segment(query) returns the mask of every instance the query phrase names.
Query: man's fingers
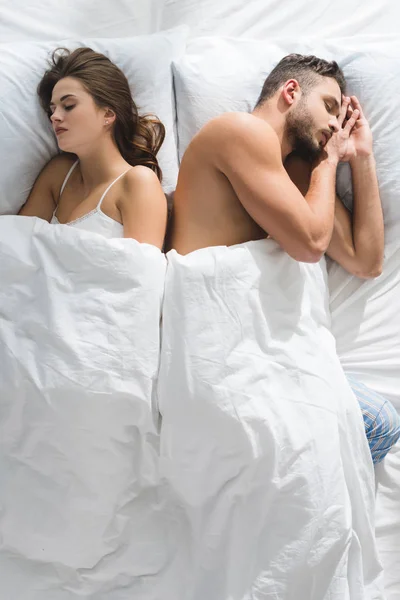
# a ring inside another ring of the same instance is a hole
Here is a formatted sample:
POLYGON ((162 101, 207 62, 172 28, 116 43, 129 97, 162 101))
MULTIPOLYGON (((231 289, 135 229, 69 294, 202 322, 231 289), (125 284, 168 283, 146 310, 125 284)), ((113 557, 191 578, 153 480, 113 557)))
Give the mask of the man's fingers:
POLYGON ((351 105, 349 105, 347 110, 346 119, 350 118, 351 115, 354 109, 353 108, 351 105))
POLYGON ((340 126, 341 126, 343 122, 346 117, 348 108, 350 102, 350 98, 344 96, 341 108, 339 117, 338 118, 338 122, 340 126))
POLYGON ((355 108, 350 117, 347 121, 343 129, 350 134, 350 133, 354 126, 360 115, 359 110, 355 108))
POLYGON ((362 110, 361 105, 357 97, 355 96, 351 96, 351 102, 355 109, 357 109, 361 118, 364 118, 364 115, 362 110))
POLYGON ((346 116, 342 124, 342 128, 344 128, 345 127, 347 122, 351 117, 354 111, 354 108, 353 108, 350 103, 347 110, 346 116))

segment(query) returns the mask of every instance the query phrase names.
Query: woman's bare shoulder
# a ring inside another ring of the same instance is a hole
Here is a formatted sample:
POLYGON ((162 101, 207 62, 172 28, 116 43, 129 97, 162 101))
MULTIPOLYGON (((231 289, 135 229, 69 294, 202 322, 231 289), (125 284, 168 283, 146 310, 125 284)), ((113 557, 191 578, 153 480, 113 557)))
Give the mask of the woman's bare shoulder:
POLYGON ((74 158, 70 155, 57 155, 46 164, 38 176, 35 182, 27 200, 20 210, 18 214, 25 216, 36 216, 44 219, 50 221, 53 210, 57 204, 60 193, 61 187, 66 175, 74 162, 74 158))
POLYGON ((45 178, 47 182, 52 190, 54 197, 58 197, 63 182, 69 170, 76 161, 77 159, 75 155, 63 153, 55 156, 46 164, 41 174, 41 177, 45 178))
POLYGON ((133 200, 135 205, 142 204, 148 206, 158 206, 163 210, 167 208, 166 199, 160 182, 155 172, 147 166, 141 165, 137 165, 130 169, 124 176, 121 183, 122 190, 119 205, 131 206, 133 200))
POLYGON ((148 193, 163 194, 161 184, 155 172, 147 166, 142 165, 138 165, 131 168, 122 179, 122 186, 124 191, 124 195, 128 197, 135 193, 148 193))

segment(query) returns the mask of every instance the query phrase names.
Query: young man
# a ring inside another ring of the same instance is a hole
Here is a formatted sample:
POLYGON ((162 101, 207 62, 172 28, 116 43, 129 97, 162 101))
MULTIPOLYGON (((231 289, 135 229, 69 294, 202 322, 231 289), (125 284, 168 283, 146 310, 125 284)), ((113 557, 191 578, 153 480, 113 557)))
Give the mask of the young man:
MULTIPOLYGON (((362 277, 372 277, 380 274, 383 260, 383 219, 372 149, 372 135, 357 98, 344 96, 345 84, 343 73, 335 62, 327 62, 316 57, 293 54, 283 58, 266 79, 253 113, 226 113, 212 120, 201 129, 191 142, 182 160, 174 202, 168 245, 182 255, 207 246, 233 245, 270 236, 294 259, 303 262, 318 262, 325 252, 350 272, 362 277), (354 217, 335 196, 336 171, 339 161, 350 161, 353 173, 354 198, 354 217)), ((400 425, 397 413, 387 401, 366 389, 369 403, 363 404, 357 382, 352 381, 352 386, 360 402, 374 461, 381 460, 400 435, 400 425)))

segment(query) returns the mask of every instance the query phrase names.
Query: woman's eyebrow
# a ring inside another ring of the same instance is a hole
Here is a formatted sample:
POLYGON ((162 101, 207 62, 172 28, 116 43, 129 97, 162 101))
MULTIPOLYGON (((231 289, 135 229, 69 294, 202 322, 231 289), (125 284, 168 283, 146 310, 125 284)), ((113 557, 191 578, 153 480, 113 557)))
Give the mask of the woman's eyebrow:
MULTIPOLYGON (((60 98, 60 102, 61 102, 68 98, 69 97, 76 97, 75 95, 71 94, 67 94, 65 95, 60 98)), ((50 102, 50 106, 54 106, 54 102, 52 102, 54 101, 50 102)))

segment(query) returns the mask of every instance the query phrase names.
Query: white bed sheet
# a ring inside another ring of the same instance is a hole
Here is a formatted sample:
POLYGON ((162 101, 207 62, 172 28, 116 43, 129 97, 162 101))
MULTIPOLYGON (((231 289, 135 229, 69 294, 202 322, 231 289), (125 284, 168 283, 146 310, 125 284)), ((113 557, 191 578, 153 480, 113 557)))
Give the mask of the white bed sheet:
POLYGON ((376 469, 377 489, 376 516, 376 531, 379 555, 384 567, 384 573, 385 591, 387 600, 398 600, 400 596, 400 516, 400 443, 398 443, 376 469))
POLYGON ((362 34, 379 34, 398 33, 400 29, 400 5, 394 0, 384 0, 377 2, 370 0, 338 0, 334 2, 330 0, 293 0, 282 2, 274 0, 221 0, 217 2, 213 0, 166 0, 161 25, 164 29, 178 24, 184 23, 192 27, 192 36, 213 35, 244 36, 252 39, 267 40, 272 38, 290 37, 296 40, 300 35, 310 37, 324 38, 342 36, 354 36, 362 34))
POLYGON ((364 281, 351 276, 336 263, 329 261, 329 271, 330 303, 332 318, 332 329, 337 342, 337 351, 344 370, 358 375, 360 380, 391 400, 400 413, 400 246, 400 242, 394 242, 385 248, 385 261, 382 275, 374 280, 364 281))
POLYGON ((107 0, 99 0, 95 3, 91 0, 36 0, 30 3, 23 0, 1 0, 0 5, 0 43, 26 40, 49 41, 77 37, 107 38, 130 37, 135 35, 151 33, 160 29, 164 0, 140 0, 133 2, 129 0, 113 0, 112 4, 107 0))
MULTIPOLYGON (((391 400, 400 413, 400 242, 395 242, 386 247, 383 274, 377 279, 365 282, 351 276, 335 263, 330 262, 329 269, 330 303, 332 318, 332 329, 337 341, 337 351, 344 370, 356 374, 365 383, 391 400)), ((376 470, 378 488, 376 517, 377 521, 377 537, 380 555, 384 564, 385 576, 385 589, 388 600, 399 600, 400 593, 400 443, 398 443, 376 470)))
POLYGON ((129 37, 133 35, 145 34, 184 24, 191 26, 193 36, 204 35, 221 35, 244 36, 259 40, 275 37, 304 35, 318 37, 354 36, 367 33, 378 34, 398 33, 400 29, 400 9, 396 0, 383 0, 379 3, 357 0, 339 0, 333 4, 328 0, 322 0, 317 4, 312 0, 293 1, 278 3, 273 0, 250 0, 244 4, 241 0, 223 0, 217 3, 212 0, 140 0, 133 2, 126 0, 115 0, 112 9, 106 0, 98 0, 95 9, 92 0, 61 0, 56 4, 51 0, 39 0, 28 4, 22 0, 0 2, 0 42, 27 40, 50 40, 77 36, 94 37, 129 37))

